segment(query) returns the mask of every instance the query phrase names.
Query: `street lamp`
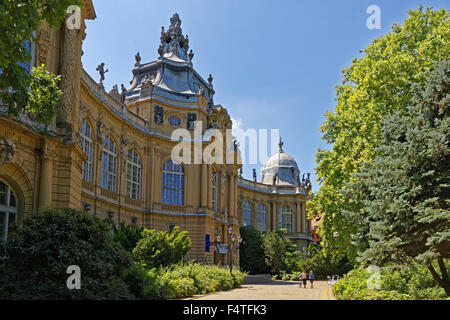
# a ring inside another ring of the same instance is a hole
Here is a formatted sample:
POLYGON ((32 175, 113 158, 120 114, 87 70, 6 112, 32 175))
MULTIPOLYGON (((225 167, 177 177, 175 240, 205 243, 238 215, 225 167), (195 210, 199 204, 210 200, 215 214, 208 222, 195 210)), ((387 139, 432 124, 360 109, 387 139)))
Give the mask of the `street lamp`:
MULTIPOLYGON (((229 254, 230 258, 230 272, 232 275, 233 257, 233 246, 236 240, 236 236, 233 232, 233 228, 230 226, 229 225, 228 231, 230 238, 229 250, 230 250, 229 254)), ((242 241, 242 240, 239 234, 237 237, 238 242, 241 243, 242 241)))

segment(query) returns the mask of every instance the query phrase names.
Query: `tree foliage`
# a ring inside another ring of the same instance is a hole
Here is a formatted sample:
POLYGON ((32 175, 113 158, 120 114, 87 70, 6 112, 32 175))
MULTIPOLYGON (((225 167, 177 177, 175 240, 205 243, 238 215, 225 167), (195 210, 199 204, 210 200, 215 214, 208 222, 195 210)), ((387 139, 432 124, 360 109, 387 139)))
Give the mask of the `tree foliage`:
POLYGON ((164 231, 158 232, 152 229, 152 230, 145 229, 142 234, 142 238, 133 250, 133 255, 136 261, 145 264, 151 268, 155 268, 163 266, 169 266, 177 263, 183 260, 184 257, 191 247, 191 241, 188 236, 188 231, 179 232, 179 227, 175 227, 173 231, 169 233, 164 231))
POLYGON ((0 101, 8 106, 8 113, 15 115, 24 110, 28 103, 29 96, 28 89, 30 87, 31 77, 29 73, 22 67, 33 59, 31 55, 28 51, 26 44, 35 40, 33 34, 43 21, 47 21, 50 26, 58 26, 63 19, 67 8, 71 5, 81 5, 81 1, 77 0, 23 0, 19 1, 11 0, 0 0, 0 101))
POLYGON ((409 263, 414 259, 428 266, 434 278, 450 296, 450 282, 444 259, 450 257, 450 212, 449 208, 450 198, 450 61, 442 61, 430 74, 428 81, 423 85, 413 85, 411 103, 404 112, 397 112, 387 118, 382 129, 381 145, 375 150, 376 155, 373 161, 365 165, 361 172, 355 175, 359 179, 348 185, 350 197, 363 204, 363 209, 349 212, 348 217, 362 227, 357 240, 366 248, 361 255, 362 261, 382 265, 390 262, 409 263), (440 276, 436 271, 432 264, 435 260, 439 266, 440 276))
POLYGON ((333 147, 329 150, 319 149, 316 158, 317 165, 316 172, 321 185, 313 200, 308 202, 308 211, 311 217, 321 212, 324 218, 319 232, 325 247, 328 251, 339 250, 348 254, 352 259, 357 255, 357 249, 351 242, 351 235, 356 232, 356 226, 342 214, 345 210, 354 211, 361 209, 361 203, 349 198, 345 195, 349 182, 353 182, 358 178, 352 175, 360 170, 364 163, 372 161, 375 156, 375 148, 380 144, 381 130, 383 119, 397 110, 405 110, 413 95, 412 89, 413 83, 424 83, 429 72, 438 61, 450 58, 450 23, 448 10, 433 10, 429 8, 423 11, 421 7, 416 10, 410 10, 408 19, 401 25, 394 24, 390 33, 373 40, 371 45, 362 51, 362 56, 353 60, 352 65, 344 70, 342 83, 336 87, 337 94, 335 111, 326 113, 326 120, 321 127, 324 140, 333 147))
POLYGON ((264 245, 263 238, 263 234, 251 227, 240 227, 240 234, 242 238, 242 243, 239 248, 239 252, 240 264, 241 269, 252 274, 256 274, 265 273, 267 269, 265 258, 264 245))
POLYGON ((46 70, 43 64, 42 66, 35 68, 33 66, 30 85, 30 91, 28 92, 29 98, 28 103, 25 109, 29 112, 36 114, 36 120, 47 125, 51 123, 57 114, 58 103, 62 95, 62 91, 57 87, 60 80, 60 76, 56 76, 46 70))
POLYGON ((122 222, 118 227, 114 224, 114 235, 113 240, 121 244, 123 248, 130 252, 135 248, 138 242, 142 239, 143 235, 143 230, 133 225, 127 226, 122 222))
POLYGON ((0 260, 0 298, 5 299, 124 299, 133 298, 124 279, 125 272, 132 264, 131 256, 111 239, 109 226, 95 217, 86 213, 71 209, 57 210, 49 209, 30 217, 14 230, 9 233, 8 241, 4 244, 7 260, 0 260), (72 265, 79 266, 81 271, 81 290, 68 290, 66 283, 68 277, 67 268, 72 265))
POLYGON ((295 252, 295 247, 290 240, 284 237, 283 234, 285 230, 281 229, 282 230, 271 231, 266 233, 264 237, 264 249, 266 264, 273 275, 274 274, 278 274, 282 271, 286 269, 286 257, 289 252, 295 252))

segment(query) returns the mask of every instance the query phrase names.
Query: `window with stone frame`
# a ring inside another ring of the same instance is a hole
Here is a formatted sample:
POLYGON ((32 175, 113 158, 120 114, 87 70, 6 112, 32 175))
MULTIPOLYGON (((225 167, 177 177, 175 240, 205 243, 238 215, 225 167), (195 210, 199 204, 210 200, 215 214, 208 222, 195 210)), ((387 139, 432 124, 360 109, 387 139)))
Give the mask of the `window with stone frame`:
POLYGON ((184 171, 182 165, 172 161, 171 159, 165 163, 163 167, 162 178, 162 204, 173 205, 184 205, 184 171))
POLYGON ((293 219, 292 208, 289 206, 285 205, 280 208, 279 221, 279 227, 282 229, 286 229, 288 233, 289 232, 293 232, 293 219))
POLYGON ((217 212, 218 208, 218 174, 215 172, 214 171, 212 178, 212 203, 213 211, 217 212))
POLYGON ((187 118, 187 128, 188 130, 192 130, 195 129, 195 122, 197 119, 197 115, 194 113, 188 113, 187 118))
POLYGON ((251 226, 251 205, 249 201, 245 200, 243 202, 243 226, 251 226))
POLYGON ((93 132, 91 127, 86 119, 83 119, 82 124, 80 135, 80 139, 81 145, 83 151, 87 157, 87 159, 82 165, 82 177, 84 181, 92 182, 93 164, 93 132))
POLYGON ((18 211, 17 210, 17 198, 12 190, 7 184, 0 180, 0 241, 7 241, 9 229, 11 228, 11 225, 17 222, 18 211))
POLYGON ((257 209, 257 230, 260 231, 264 232, 267 231, 267 227, 266 218, 267 214, 266 213, 266 206, 262 204, 258 204, 257 209))
POLYGON ((102 156, 102 169, 101 184, 102 188, 112 192, 117 192, 117 149, 116 145, 112 139, 107 135, 105 138, 102 156))
POLYGON ((129 150, 127 155, 126 178, 125 193, 127 197, 132 199, 139 200, 141 199, 141 173, 142 169, 141 164, 141 159, 139 155, 133 150, 129 150))
POLYGON ((155 106, 154 109, 154 123, 157 124, 163 124, 163 116, 164 112, 162 107, 158 106, 155 106))

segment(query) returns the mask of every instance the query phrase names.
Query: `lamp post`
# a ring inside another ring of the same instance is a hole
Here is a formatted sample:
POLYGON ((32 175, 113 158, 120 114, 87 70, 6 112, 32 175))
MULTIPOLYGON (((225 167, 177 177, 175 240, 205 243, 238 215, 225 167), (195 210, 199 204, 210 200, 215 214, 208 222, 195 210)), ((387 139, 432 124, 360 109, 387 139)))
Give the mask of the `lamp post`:
MULTIPOLYGON (((230 236, 230 242, 229 247, 230 253, 229 251, 230 259, 229 257, 230 263, 230 272, 232 275, 233 257, 233 246, 236 239, 236 235, 233 232, 233 228, 230 226, 229 225, 228 232, 230 236)), ((237 238, 240 243, 242 240, 239 234, 237 238)))

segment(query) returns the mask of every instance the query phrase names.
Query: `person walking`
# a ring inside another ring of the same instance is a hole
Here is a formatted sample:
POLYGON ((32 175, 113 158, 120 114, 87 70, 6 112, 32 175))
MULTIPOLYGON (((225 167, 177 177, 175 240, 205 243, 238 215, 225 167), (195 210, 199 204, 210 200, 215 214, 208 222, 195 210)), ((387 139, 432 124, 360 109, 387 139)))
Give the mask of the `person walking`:
POLYGON ((301 287, 302 282, 305 289, 307 284, 308 275, 304 269, 300 275, 300 280, 299 287, 301 287))
POLYGON ((309 275, 310 284, 310 288, 314 288, 314 285, 313 285, 315 277, 313 272, 311 269, 309 275))

